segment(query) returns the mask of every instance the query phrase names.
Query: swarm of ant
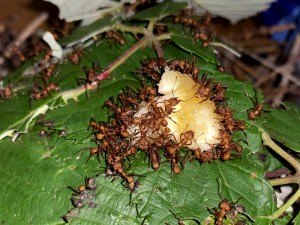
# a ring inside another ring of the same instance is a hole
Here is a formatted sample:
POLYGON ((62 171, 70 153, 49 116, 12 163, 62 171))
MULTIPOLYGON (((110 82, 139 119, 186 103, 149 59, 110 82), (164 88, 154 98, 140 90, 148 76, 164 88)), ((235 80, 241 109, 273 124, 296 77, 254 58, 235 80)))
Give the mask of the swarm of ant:
POLYGON ((164 87, 163 83, 159 82, 159 88, 144 84, 142 88, 138 91, 130 90, 119 95, 117 102, 112 98, 106 101, 103 105, 111 111, 111 119, 107 122, 98 122, 91 118, 89 127, 93 129, 95 142, 99 145, 95 148, 90 148, 90 155, 88 160, 93 156, 97 156, 98 160, 100 156, 104 156, 109 170, 121 176, 126 181, 128 190, 134 191, 137 186, 135 179, 125 171, 124 166, 127 158, 136 155, 138 151, 145 152, 153 169, 158 170, 163 161, 170 163, 172 173, 179 174, 184 166, 185 162, 196 160, 200 162, 211 162, 218 159, 225 161, 234 157, 241 157, 242 147, 233 141, 231 136, 233 132, 245 130, 245 126, 243 121, 238 121, 233 118, 233 110, 226 107, 225 88, 218 82, 213 79, 208 79, 207 75, 203 75, 201 79, 198 78, 200 70, 196 67, 194 62, 191 63, 186 60, 179 60, 167 61, 161 58, 150 60, 140 71, 140 75, 148 77, 157 83, 169 72, 179 74, 174 81, 175 82, 172 88, 172 93, 168 95, 159 94, 164 87), (180 82, 181 76, 185 79, 189 79, 195 90, 191 101, 197 106, 204 105, 210 109, 212 118, 192 118, 197 125, 199 120, 204 124, 206 131, 191 129, 192 124, 182 125, 175 115, 180 114, 177 107, 184 102, 191 105, 190 99, 186 100, 176 97, 175 84, 180 82), (163 155, 167 160, 160 159, 163 155), (176 125, 177 130, 173 130, 176 125), (181 126, 181 130, 177 128, 181 126), (206 132, 211 134, 203 134, 206 132))
POLYGON ((194 42, 199 41, 201 41, 203 47, 208 47, 209 45, 210 38, 209 31, 209 24, 211 20, 211 15, 207 12, 199 21, 199 17, 194 16, 194 12, 193 8, 189 8, 187 9, 181 10, 174 18, 174 23, 177 23, 181 24, 186 28, 191 28, 193 32, 193 40, 194 42))
POLYGON ((35 81, 35 86, 32 88, 31 93, 31 99, 38 100, 45 98, 49 95, 53 93, 61 91, 60 90, 60 88, 54 82, 50 82, 50 81, 55 75, 57 71, 56 70, 56 66, 57 62, 56 62, 54 57, 50 56, 52 55, 51 51, 47 51, 38 66, 39 70, 39 74, 41 74, 41 80, 43 84, 42 85, 38 85, 35 81))

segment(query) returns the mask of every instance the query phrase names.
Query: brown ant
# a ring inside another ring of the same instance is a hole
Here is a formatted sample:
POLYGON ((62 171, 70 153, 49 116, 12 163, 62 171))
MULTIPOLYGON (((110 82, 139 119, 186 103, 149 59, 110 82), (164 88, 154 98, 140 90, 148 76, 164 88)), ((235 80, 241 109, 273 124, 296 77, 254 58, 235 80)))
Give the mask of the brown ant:
POLYGON ((69 55, 69 59, 74 65, 78 65, 81 58, 83 54, 83 52, 82 48, 77 48, 69 55))
POLYGON ((18 45, 14 44, 11 49, 11 52, 16 55, 17 55, 20 61, 23 62, 27 59, 26 58, 25 56, 20 49, 20 47, 18 45))
POLYGON ((90 154, 86 161, 87 164, 88 162, 92 156, 97 156, 97 160, 98 160, 100 164, 99 153, 102 152, 103 148, 106 147, 108 146, 106 145, 108 145, 106 141, 105 141, 101 144, 103 145, 101 145, 96 148, 83 148, 79 150, 76 154, 79 152, 83 150, 89 150, 90 152, 90 154))
POLYGON ((91 85, 95 85, 96 84, 98 80, 97 79, 97 75, 98 73, 101 69, 98 64, 97 66, 94 62, 92 68, 88 69, 85 65, 83 68, 84 73, 85 71, 86 76, 85 80, 84 78, 78 78, 79 80, 83 80, 87 83, 91 85))
POLYGON ((248 112, 248 116, 250 120, 256 120, 257 117, 261 115, 263 108, 263 104, 260 103, 255 105, 257 106, 252 110, 248 112))
POLYGON ((203 152, 196 152, 195 150, 195 155, 198 160, 203 163, 207 163, 211 162, 217 158, 213 149, 208 150, 203 152))
POLYGON ((164 59, 160 57, 161 58, 155 58, 146 63, 145 64, 142 68, 141 71, 142 74, 146 76, 150 76, 152 80, 158 82, 161 78, 162 73, 167 65, 167 63, 164 59))
POLYGON ((53 73, 54 68, 55 70, 56 64, 54 63, 50 63, 43 71, 43 78, 42 76, 44 83, 48 83, 48 81, 52 75, 53 73))
POLYGON ((121 161, 121 157, 114 157, 110 155, 109 156, 107 162, 112 166, 113 170, 114 171, 118 172, 118 174, 125 179, 127 183, 127 187, 130 191, 134 191, 137 186, 137 183, 132 176, 127 175, 123 168, 123 163, 121 161))
POLYGON ((219 203, 219 208, 213 208, 213 210, 209 209, 208 210, 211 214, 215 216, 215 225, 223 225, 223 221, 228 213, 232 210, 232 206, 230 202, 228 200, 224 199, 219 203))
POLYGON ((162 24, 155 24, 153 31, 154 34, 157 35, 163 34, 167 32, 167 26, 162 24))
POLYGON ((37 88, 39 87, 34 87, 32 90, 31 95, 31 99, 38 100, 39 100, 46 97, 50 94, 54 92, 56 92, 60 91, 60 89, 55 83, 51 83, 43 87, 37 88))
POLYGON ((125 44, 125 40, 122 38, 120 36, 117 32, 112 31, 108 31, 107 33, 106 31, 106 38, 113 39, 121 45, 124 45, 125 44))
POLYGON ((173 21, 175 22, 173 23, 178 23, 182 24, 186 26, 195 28, 198 24, 198 21, 193 18, 192 17, 193 13, 193 9, 192 8, 188 8, 190 9, 181 10, 177 16, 176 15, 173 21))
POLYGON ((230 220, 231 223, 238 224, 244 224, 245 221, 243 220, 238 220, 237 215, 238 214, 242 214, 248 218, 249 220, 253 222, 253 220, 250 215, 248 215, 245 211, 245 207, 242 205, 237 205, 237 203, 240 199, 240 198, 234 203, 229 202, 227 199, 221 199, 223 200, 219 203, 218 210, 217 208, 209 209, 208 210, 215 218, 215 225, 221 225, 225 224, 223 222, 225 218, 229 220, 230 220))
POLYGON ((226 72, 225 71, 225 70, 223 66, 219 65, 217 68, 218 71, 222 73, 226 72))
POLYGON ((150 160, 152 167, 154 170, 158 170, 160 166, 160 157, 158 151, 158 149, 156 148, 152 148, 148 151, 150 160))
POLYGON ((39 65, 41 66, 42 70, 46 70, 50 63, 52 57, 52 53, 49 49, 49 51, 47 51, 43 57, 44 58, 40 61, 39 65))
POLYGON ((1 89, 0 90, 0 99, 6 99, 11 97, 12 95, 12 88, 9 86, 7 86, 1 89))
POLYGON ((194 57, 192 63, 190 63, 186 60, 179 60, 175 59, 170 66, 171 69, 174 70, 179 71, 183 73, 188 75, 189 76, 194 80, 196 81, 198 79, 198 75, 200 71, 196 66, 195 68, 195 59, 194 57))
POLYGON ((94 177, 88 177, 90 178, 85 178, 85 184, 83 185, 79 185, 77 189, 75 189, 69 186, 67 188, 71 189, 74 193, 71 198, 72 204, 77 208, 82 208, 87 202, 89 208, 94 208, 98 205, 93 202, 95 196, 93 193, 93 192, 97 185, 96 178, 94 177))
POLYGON ((262 114, 263 110, 263 105, 262 103, 258 103, 258 98, 256 90, 255 93, 255 100, 253 100, 250 96, 250 98, 254 105, 256 107, 251 109, 248 112, 248 118, 251 120, 256 120, 258 116, 260 116, 262 114))
POLYGON ((214 89, 213 92, 214 93, 213 96, 214 99, 212 99, 216 102, 221 102, 225 101, 225 90, 220 83, 217 82, 214 86, 213 89, 214 89))
POLYGON ((198 91, 198 96, 201 97, 205 97, 206 99, 210 99, 213 95, 212 91, 213 87, 213 79, 209 79, 208 80, 207 75, 205 72, 202 76, 200 81, 199 82, 200 85, 198 91))

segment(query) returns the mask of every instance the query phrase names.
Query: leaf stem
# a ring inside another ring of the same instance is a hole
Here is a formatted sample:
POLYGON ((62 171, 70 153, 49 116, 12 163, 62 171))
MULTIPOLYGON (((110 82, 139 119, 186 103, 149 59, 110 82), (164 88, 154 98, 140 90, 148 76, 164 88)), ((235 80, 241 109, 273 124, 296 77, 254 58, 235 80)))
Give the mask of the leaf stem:
POLYGON ((291 175, 293 176, 282 177, 284 178, 279 178, 268 180, 269 183, 273 186, 284 185, 293 183, 298 184, 300 183, 300 179, 298 175, 291 175))
POLYGON ((296 174, 299 175, 300 175, 300 165, 297 160, 296 160, 290 155, 276 144, 271 138, 269 134, 262 128, 259 128, 262 133, 262 138, 264 142, 265 145, 270 147, 272 149, 279 155, 284 159, 291 165, 293 166, 296 171, 296 174))
POLYGON ((267 218, 273 220, 277 218, 281 215, 294 203, 295 203, 300 196, 300 187, 295 194, 291 197, 290 196, 289 200, 276 211, 274 212, 272 216, 266 217, 267 218))
POLYGON ((106 70, 101 73, 102 74, 97 75, 96 79, 100 81, 101 80, 106 79, 114 69, 115 69, 120 65, 124 63, 127 59, 137 51, 142 48, 147 46, 149 43, 150 39, 146 36, 145 36, 128 49, 121 55, 117 58, 108 66, 106 70))
POLYGON ((156 37, 159 41, 166 40, 170 39, 171 37, 172 36, 168 33, 164 33, 166 34, 162 34, 156 37))
POLYGON ((142 34, 146 35, 148 32, 148 30, 146 28, 142 27, 129 26, 121 24, 118 24, 114 25, 114 27, 115 29, 120 31, 123 32, 129 32, 135 34, 142 34))
POLYGON ((291 197, 290 196, 289 200, 270 216, 266 217, 272 220, 276 219, 286 211, 288 207, 295 203, 300 196, 300 163, 296 160, 290 155, 281 148, 272 140, 270 136, 264 129, 260 127, 259 130, 261 131, 262 135, 262 139, 265 145, 268 146, 272 149, 280 156, 284 159, 291 165, 293 166, 296 171, 294 175, 282 178, 275 179, 269 180, 269 183, 273 186, 291 184, 293 183, 298 184, 298 189, 295 194, 291 197))
POLYGON ((153 31, 156 20, 155 19, 151 19, 149 22, 147 29, 149 33, 153 34, 153 31))

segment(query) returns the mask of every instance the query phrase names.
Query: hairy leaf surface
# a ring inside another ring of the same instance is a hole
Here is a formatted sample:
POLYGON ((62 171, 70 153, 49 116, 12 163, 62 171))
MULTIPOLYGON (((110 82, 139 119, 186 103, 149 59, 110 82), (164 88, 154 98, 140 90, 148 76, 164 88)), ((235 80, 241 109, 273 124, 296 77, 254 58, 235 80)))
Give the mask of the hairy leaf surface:
POLYGON ((300 142, 299 138, 300 130, 300 126, 295 126, 295 124, 300 124, 300 111, 298 107, 290 103, 284 103, 285 109, 275 110, 265 113, 266 119, 266 123, 261 124, 265 128, 272 138, 283 144, 292 150, 300 153, 300 142))

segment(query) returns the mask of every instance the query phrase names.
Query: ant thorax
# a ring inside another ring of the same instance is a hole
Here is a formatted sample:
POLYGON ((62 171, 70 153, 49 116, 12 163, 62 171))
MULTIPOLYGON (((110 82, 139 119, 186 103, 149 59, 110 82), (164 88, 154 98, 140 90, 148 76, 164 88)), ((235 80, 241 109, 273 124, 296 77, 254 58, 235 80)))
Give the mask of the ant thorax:
POLYGON ((199 89, 201 84, 196 82, 190 77, 177 71, 168 71, 163 74, 159 83, 158 84, 158 91, 161 96, 156 97, 153 102, 147 102, 143 101, 139 106, 136 113, 133 116, 138 122, 131 124, 133 125, 127 128, 131 138, 132 136, 131 144, 135 145, 141 138, 146 137, 151 144, 159 137, 167 136, 176 143, 182 143, 181 146, 191 149, 200 149, 203 151, 207 151, 218 145, 221 141, 220 130, 224 129, 222 122, 223 117, 219 114, 215 113, 216 107, 215 102, 205 97, 199 96, 199 89), (152 129, 144 129, 143 123, 147 123, 151 120, 158 121, 163 121, 164 123, 160 122, 159 127, 152 129), (166 128, 169 128, 169 133, 165 134, 166 128), (186 132, 190 132, 188 137, 186 132))

